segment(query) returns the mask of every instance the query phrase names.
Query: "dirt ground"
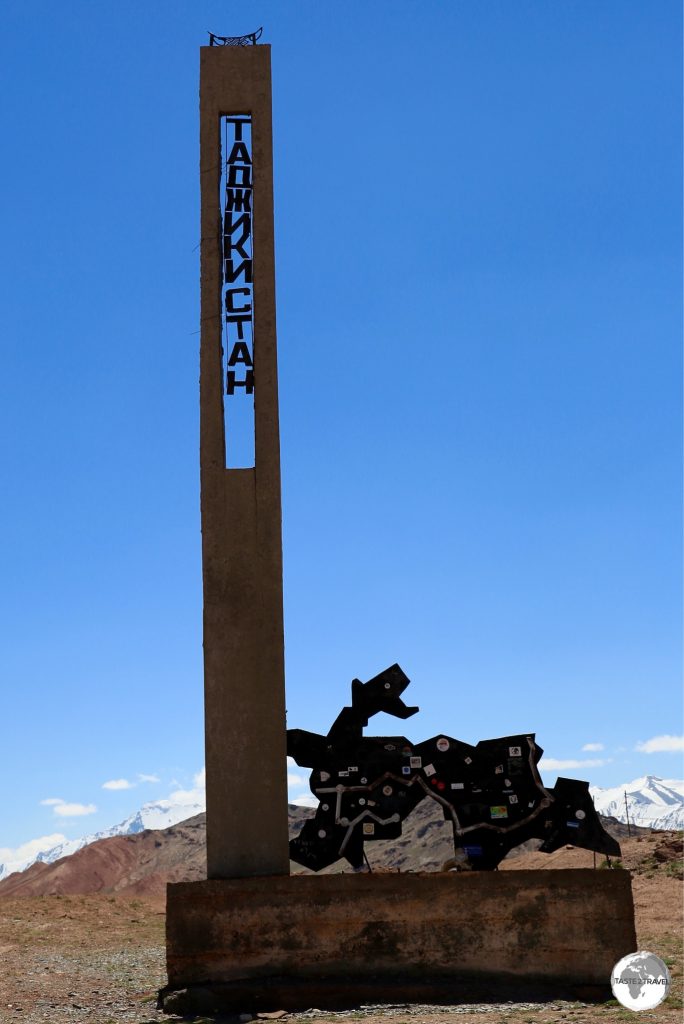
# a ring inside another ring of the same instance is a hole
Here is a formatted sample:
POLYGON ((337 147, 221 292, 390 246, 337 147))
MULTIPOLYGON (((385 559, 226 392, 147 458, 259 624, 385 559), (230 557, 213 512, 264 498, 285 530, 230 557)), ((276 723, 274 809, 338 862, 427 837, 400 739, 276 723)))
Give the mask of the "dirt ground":
MULTIPOLYGON (((168 1017, 155 1010, 156 991, 165 983, 164 942, 164 907, 159 901, 101 894, 88 896, 50 896, 0 900, 0 1021, 27 1024, 102 1024, 172 1022, 181 1018, 168 1017)), ((369 1007, 336 1014, 313 1010, 281 1018, 288 1024, 362 1021, 366 1024, 454 1024, 504 1024, 547 1024, 551 1022, 613 1024, 634 1018, 632 1012, 612 1003, 597 1005, 557 1002, 541 1004, 495 1004, 446 1007, 424 1006, 369 1007)), ((639 948, 652 950, 667 962, 673 977, 673 989, 667 1001, 654 1011, 641 1013, 638 1019, 674 1024, 682 1021, 682 882, 677 876, 653 865, 648 843, 639 852, 639 868, 633 878, 639 948)))

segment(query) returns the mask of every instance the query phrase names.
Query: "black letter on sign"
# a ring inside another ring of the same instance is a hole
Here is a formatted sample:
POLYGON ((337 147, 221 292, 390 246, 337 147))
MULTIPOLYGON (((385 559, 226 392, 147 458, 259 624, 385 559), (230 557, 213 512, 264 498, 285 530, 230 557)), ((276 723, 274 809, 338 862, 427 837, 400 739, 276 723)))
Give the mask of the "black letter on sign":
POLYGON ((250 298, 251 293, 249 288, 235 288, 227 291, 225 295, 225 306, 226 312, 230 314, 245 313, 251 313, 251 303, 249 300, 247 304, 239 308, 236 308, 233 303, 233 297, 237 294, 242 294, 250 298))
POLYGON ((230 356, 228 360, 228 367, 233 366, 239 363, 243 363, 247 366, 252 367, 253 363, 249 349, 246 343, 238 341, 234 345, 230 356))
POLYGON ((252 188, 251 173, 251 166, 238 166, 234 165, 229 167, 227 184, 229 187, 252 188))
POLYGON ((245 259, 239 266, 234 267, 234 262, 232 258, 225 259, 225 283, 234 283, 243 272, 245 275, 244 280, 248 283, 252 283, 252 259, 245 259))
POLYGON ((251 323, 251 313, 247 315, 230 315, 226 316, 226 323, 229 324, 233 323, 237 325, 237 335, 239 339, 244 339, 244 329, 243 325, 251 323))
POLYGON ((227 161, 228 164, 242 163, 247 164, 251 164, 252 162, 247 148, 244 142, 239 141, 234 143, 230 154, 227 161))
POLYGON ((251 214, 243 214, 234 221, 232 215, 226 213, 224 217, 224 250, 228 256, 228 250, 233 250, 243 259, 249 258, 249 254, 244 248, 244 244, 250 239, 251 233, 251 214), (235 241, 232 240, 232 234, 241 227, 243 234, 235 241))
POLYGON ((235 126, 235 140, 241 141, 243 137, 242 131, 243 125, 250 125, 250 117, 243 118, 228 116, 226 118, 226 122, 235 126))
POLYGON ((247 370, 245 380, 239 382, 235 378, 235 371, 230 370, 227 372, 226 389, 228 395, 234 394, 237 387, 245 387, 245 394, 252 394, 254 390, 254 374, 253 370, 247 370))
POLYGON ((242 210, 250 212, 251 208, 250 204, 251 200, 251 189, 226 188, 226 210, 231 211, 235 210, 240 211, 242 210))

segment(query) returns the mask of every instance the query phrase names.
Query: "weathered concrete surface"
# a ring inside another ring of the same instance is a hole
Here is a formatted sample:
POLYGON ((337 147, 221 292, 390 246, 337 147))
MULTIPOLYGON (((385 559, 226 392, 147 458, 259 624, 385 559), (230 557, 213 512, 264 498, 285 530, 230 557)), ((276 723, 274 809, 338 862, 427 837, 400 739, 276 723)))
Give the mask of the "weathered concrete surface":
POLYGON ((204 602, 204 666, 208 877, 213 878, 289 874, 287 807, 282 587, 281 506, 274 265, 270 46, 240 47, 202 47, 200 51, 201 285, 200 411, 201 510, 204 602), (221 340, 220 115, 252 114, 253 202, 253 274, 255 410, 255 468, 226 470, 221 340))
POLYGON ((435 875, 382 874, 275 877, 223 882, 169 884, 167 899, 167 964, 170 990, 188 989, 183 1005, 214 1000, 217 1008, 301 1009, 310 1006, 353 1005, 356 1001, 426 1001, 451 1003, 483 996, 527 997, 531 994, 609 996, 610 971, 619 958, 636 949, 631 879, 628 871, 557 870, 435 875))

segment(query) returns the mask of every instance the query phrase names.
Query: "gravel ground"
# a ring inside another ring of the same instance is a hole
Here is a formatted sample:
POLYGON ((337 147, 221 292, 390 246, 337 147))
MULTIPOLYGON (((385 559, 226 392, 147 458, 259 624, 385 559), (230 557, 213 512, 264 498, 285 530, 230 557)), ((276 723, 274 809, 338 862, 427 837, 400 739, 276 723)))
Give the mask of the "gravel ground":
MULTIPOLYGON (((182 1018, 164 1015, 155 1009, 157 990, 165 984, 164 915, 161 904, 104 895, 96 896, 52 896, 0 901, 0 1021, 16 1024, 126 1024, 150 1024, 162 1021, 177 1024, 182 1018)), ((481 1024, 616 1024, 635 1019, 631 1012, 613 1004, 590 1005, 554 1001, 549 1003, 500 1003, 448 1006, 402 1005, 365 1006, 338 1014, 313 1009, 276 1018, 288 1024, 326 1022, 380 1024, 388 1019, 419 1024, 466 1024, 469 1020, 481 1024)), ((649 948, 668 961, 675 983, 671 997, 655 1011, 640 1013, 638 1020, 664 1024, 682 1024, 681 948, 681 883, 671 878, 656 886, 656 879, 645 879, 643 895, 635 884, 640 948, 649 948)), ((225 1018, 235 1024, 245 1024, 252 1017, 225 1018)), ((210 1019, 195 1017, 196 1024, 210 1019)), ((276 1016, 263 1015, 263 1022, 276 1016)))

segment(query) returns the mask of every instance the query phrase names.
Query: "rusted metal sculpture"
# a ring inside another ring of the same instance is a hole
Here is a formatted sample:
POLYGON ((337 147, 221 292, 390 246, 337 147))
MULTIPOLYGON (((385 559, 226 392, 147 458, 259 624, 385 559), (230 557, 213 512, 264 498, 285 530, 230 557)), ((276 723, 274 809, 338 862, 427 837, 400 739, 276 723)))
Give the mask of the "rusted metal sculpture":
POLYGON ((299 766, 313 768, 309 786, 319 802, 314 818, 306 822, 299 835, 290 842, 290 857, 316 872, 344 857, 357 870, 364 865, 364 841, 399 838, 404 820, 423 799, 430 798, 441 804, 445 819, 452 822, 457 864, 469 870, 493 870, 512 848, 533 837, 543 840, 541 850, 547 854, 567 844, 614 856, 621 854, 619 844, 604 830, 592 802, 587 782, 559 778, 553 789, 546 789, 536 767, 543 753, 532 733, 481 741, 475 747, 445 734, 415 744, 403 736, 364 737, 363 730, 372 716, 382 711, 403 720, 413 716, 420 708, 406 706, 401 696, 410 681, 397 663, 367 682, 352 680, 352 705, 343 709, 326 736, 297 729, 287 730, 287 750, 299 766))

